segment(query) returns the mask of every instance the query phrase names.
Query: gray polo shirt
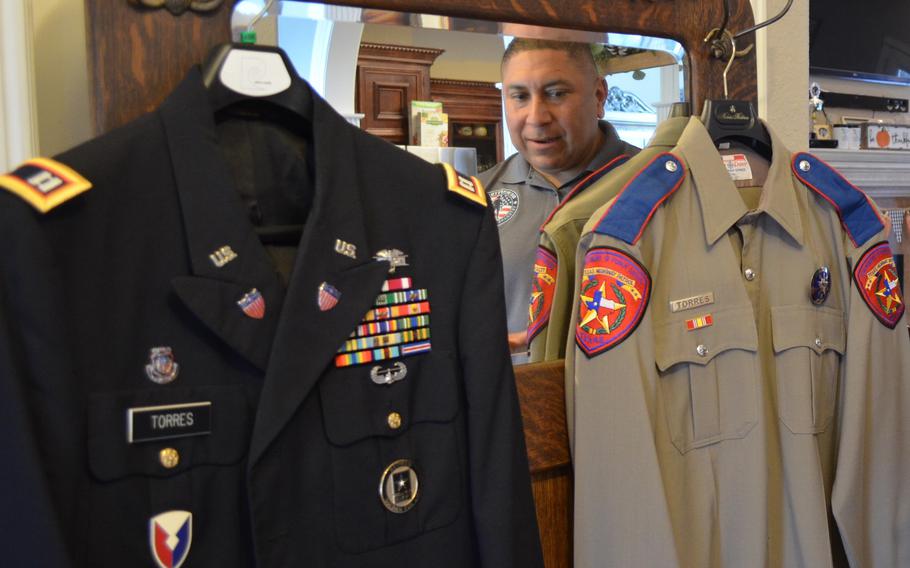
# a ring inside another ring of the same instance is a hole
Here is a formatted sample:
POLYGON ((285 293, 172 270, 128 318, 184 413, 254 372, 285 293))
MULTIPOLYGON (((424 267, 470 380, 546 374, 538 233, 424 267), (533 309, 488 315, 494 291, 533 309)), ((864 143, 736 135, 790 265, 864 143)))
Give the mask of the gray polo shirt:
POLYGON ((508 327, 510 333, 527 330, 528 310, 534 264, 540 228, 550 213, 580 180, 621 154, 634 155, 639 149, 621 141, 612 125, 602 120, 599 124, 606 137, 602 147, 585 169, 575 178, 557 188, 530 166, 528 162, 518 153, 477 176, 487 191, 496 215, 503 259, 508 327))

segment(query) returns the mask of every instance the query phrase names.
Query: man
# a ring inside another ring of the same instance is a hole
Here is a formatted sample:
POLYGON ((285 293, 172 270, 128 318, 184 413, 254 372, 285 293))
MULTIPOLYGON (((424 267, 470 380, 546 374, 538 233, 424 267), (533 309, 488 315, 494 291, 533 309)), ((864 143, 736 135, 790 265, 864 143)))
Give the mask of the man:
POLYGON ((510 345, 515 352, 526 347, 529 297, 539 228, 550 213, 578 182, 622 154, 634 155, 638 150, 622 141, 609 123, 602 120, 607 93, 606 81, 599 75, 588 44, 534 39, 515 39, 505 51, 501 66, 505 115, 512 142, 519 153, 481 174, 480 179, 488 191, 496 214, 504 262, 505 287, 510 345))

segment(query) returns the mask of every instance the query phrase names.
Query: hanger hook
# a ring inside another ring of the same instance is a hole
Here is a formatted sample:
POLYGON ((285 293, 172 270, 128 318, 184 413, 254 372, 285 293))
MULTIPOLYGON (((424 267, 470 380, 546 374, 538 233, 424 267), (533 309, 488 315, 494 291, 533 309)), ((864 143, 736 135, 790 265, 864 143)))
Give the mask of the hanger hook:
POLYGON ((734 38, 738 38, 767 26, 779 20, 787 13, 793 4, 793 0, 788 0, 787 4, 779 14, 763 22, 745 30, 739 32, 732 36, 734 38))
POLYGON ((275 0, 268 0, 263 6, 259 13, 254 16, 249 23, 247 27, 247 32, 253 31, 253 28, 258 22, 268 11, 271 7, 275 0))
POLYGON ((732 66, 734 60, 737 56, 737 51, 734 36, 727 30, 723 31, 729 38, 731 45, 731 54, 723 72, 723 78, 724 98, 729 100, 728 89, 728 82, 727 75, 732 66))

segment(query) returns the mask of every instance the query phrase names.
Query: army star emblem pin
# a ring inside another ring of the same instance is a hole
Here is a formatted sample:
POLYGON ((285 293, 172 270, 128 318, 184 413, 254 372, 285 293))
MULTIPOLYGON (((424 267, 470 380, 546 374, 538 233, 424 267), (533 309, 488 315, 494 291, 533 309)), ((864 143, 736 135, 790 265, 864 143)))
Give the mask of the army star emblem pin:
POLYGON ((145 367, 146 376, 152 381, 158 384, 166 384, 171 382, 176 378, 179 371, 179 364, 175 362, 171 347, 162 346, 160 347, 154 347, 150 350, 149 363, 145 367))
POLYGON ((396 268, 409 265, 406 261, 408 255, 397 249, 383 249, 376 253, 373 258, 378 261, 384 262, 388 262, 390 266, 389 273, 394 273, 396 268))

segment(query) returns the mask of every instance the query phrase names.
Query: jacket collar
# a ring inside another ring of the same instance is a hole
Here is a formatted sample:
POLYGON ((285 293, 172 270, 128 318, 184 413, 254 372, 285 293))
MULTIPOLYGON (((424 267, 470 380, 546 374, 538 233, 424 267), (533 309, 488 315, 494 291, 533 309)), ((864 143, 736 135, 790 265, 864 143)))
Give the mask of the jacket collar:
MULTIPOLYGON (((713 244, 743 217, 749 212, 736 187, 732 181, 706 129, 698 117, 691 117, 674 152, 682 157, 690 171, 701 206, 706 242, 713 244)), ((803 245, 803 227, 800 212, 798 186, 790 171, 790 153, 773 131, 768 128, 772 143, 773 157, 756 213, 768 213, 798 244, 803 245)))

